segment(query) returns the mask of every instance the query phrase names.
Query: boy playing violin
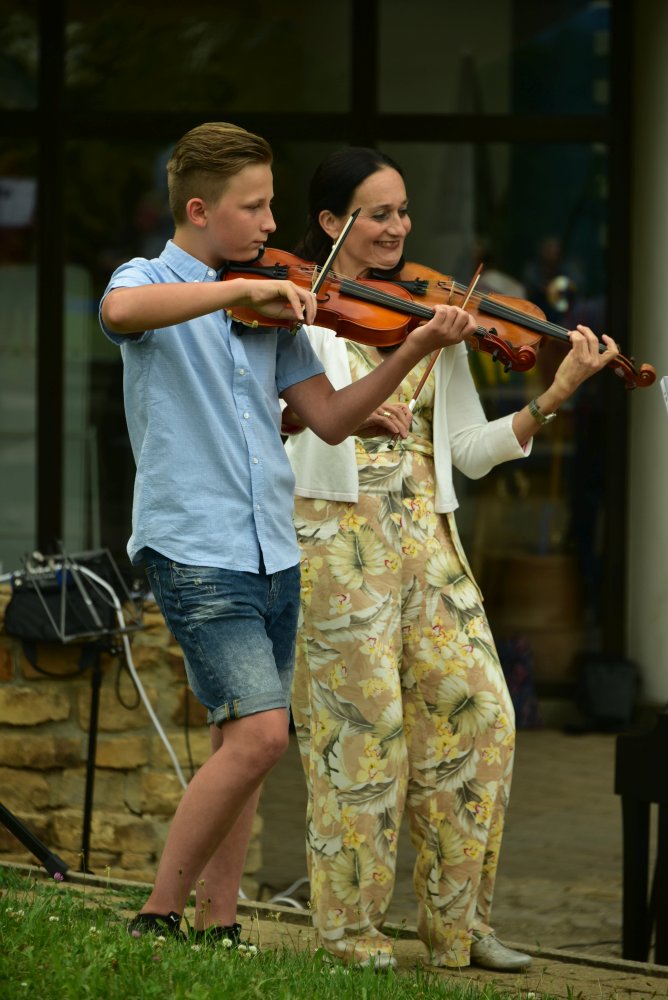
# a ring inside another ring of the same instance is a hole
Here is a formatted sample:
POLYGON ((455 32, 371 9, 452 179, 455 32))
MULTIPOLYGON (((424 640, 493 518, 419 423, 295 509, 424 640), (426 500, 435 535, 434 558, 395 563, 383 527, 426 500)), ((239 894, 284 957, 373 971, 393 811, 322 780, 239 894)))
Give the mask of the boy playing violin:
POLYGON ((188 132, 176 145, 166 170, 175 232, 157 259, 135 258, 114 271, 101 302, 100 321, 106 336, 122 348, 126 416, 136 465, 132 531, 127 550, 133 563, 144 565, 155 598, 184 653, 189 684, 208 712, 213 753, 187 787, 171 824, 151 894, 128 928, 136 936, 152 931, 180 934, 181 917, 193 885, 198 887, 194 935, 239 943, 236 905, 250 831, 262 781, 287 747, 289 694, 292 676, 300 585, 299 554, 292 522, 294 478, 280 436, 280 396, 304 424, 330 445, 339 443, 391 394, 408 371, 426 354, 471 335, 475 323, 458 307, 438 306, 433 319, 417 329, 368 377, 335 391, 304 332, 282 328, 316 320, 316 296, 289 281, 243 278, 221 281, 218 274, 228 260, 253 260, 274 231, 272 153, 267 141, 229 123, 206 123, 188 132), (246 328, 233 321, 234 308, 245 306, 276 320, 277 327, 246 328))

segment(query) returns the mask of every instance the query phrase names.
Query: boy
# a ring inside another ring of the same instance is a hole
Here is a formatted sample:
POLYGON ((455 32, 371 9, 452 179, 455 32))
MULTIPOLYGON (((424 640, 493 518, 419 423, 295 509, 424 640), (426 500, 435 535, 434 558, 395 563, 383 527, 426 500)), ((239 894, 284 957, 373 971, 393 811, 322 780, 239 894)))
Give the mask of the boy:
POLYGON ((189 784, 172 821, 150 897, 129 926, 132 934, 167 930, 179 935, 181 917, 193 884, 197 885, 195 934, 239 943, 236 906, 250 830, 263 780, 285 750, 288 739, 288 709, 299 600, 299 553, 292 523, 294 479, 280 437, 280 396, 303 423, 332 445, 341 441, 393 392, 405 374, 427 353, 461 340, 476 328, 469 314, 455 307, 437 307, 433 320, 416 330, 368 377, 336 392, 301 330, 240 327, 230 316, 236 306, 249 306, 285 327, 315 320, 317 304, 313 293, 288 281, 242 278, 218 281, 218 272, 227 260, 254 260, 273 231, 271 149, 263 139, 229 123, 208 123, 191 130, 177 144, 167 167, 170 204, 176 231, 157 260, 136 258, 115 270, 99 308, 103 331, 122 349, 126 415, 136 466, 130 559, 145 566, 154 596, 184 653, 189 684, 208 711, 213 753, 189 784))

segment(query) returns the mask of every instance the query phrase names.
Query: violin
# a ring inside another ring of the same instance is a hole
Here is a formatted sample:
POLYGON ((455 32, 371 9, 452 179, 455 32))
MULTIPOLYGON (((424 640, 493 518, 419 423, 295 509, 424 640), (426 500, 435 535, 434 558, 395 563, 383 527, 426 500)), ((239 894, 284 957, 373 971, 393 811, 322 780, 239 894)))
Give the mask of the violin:
MULTIPOLYGON (((537 351, 546 336, 550 336, 570 343, 568 331, 546 321, 544 313, 534 304, 508 296, 474 294, 452 278, 412 263, 393 276, 376 275, 367 279, 351 279, 329 272, 318 290, 316 323, 334 331, 338 336, 372 347, 390 347, 401 343, 416 326, 432 318, 436 304, 464 304, 479 316, 490 315, 498 319, 497 326, 487 328, 483 323, 466 339, 472 349, 487 352, 507 369, 522 372, 534 367, 537 351)), ((266 248, 259 257, 250 262, 229 262, 221 275, 221 280, 228 280, 240 274, 268 279, 289 280, 302 287, 312 288, 319 266, 286 251, 266 248)), ((619 355, 611 363, 613 370, 625 380, 627 388, 651 385, 657 376, 652 365, 644 365, 637 371, 631 361, 619 355)), ((233 319, 253 328, 260 326, 276 327, 277 319, 264 316, 250 307, 236 307, 229 312, 233 319)))
MULTIPOLYGON (((388 281, 354 281, 329 272, 317 295, 316 323, 334 331, 338 336, 373 347, 387 347, 400 344, 415 325, 434 316, 434 309, 422 304, 416 305, 410 292, 388 281)), ((291 253, 266 247, 261 256, 251 262, 229 262, 220 276, 222 280, 228 280, 242 273, 250 277, 292 281, 301 287, 311 288, 319 269, 314 263, 306 261, 291 253)), ((234 307, 230 312, 232 319, 254 328, 260 326, 277 327, 277 320, 260 314, 250 307, 234 307)))
MULTIPOLYGON (((545 313, 536 305, 523 299, 496 293, 478 293, 474 292, 468 296, 466 308, 471 311, 490 337, 503 344, 503 357, 507 359, 506 370, 525 371, 533 365, 525 363, 531 356, 535 362, 536 353, 548 337, 570 345, 568 330, 546 320, 545 313)), ((438 303, 460 305, 467 290, 451 277, 415 263, 405 263, 392 280, 417 300, 434 305, 438 303)), ((656 370, 651 364, 642 364, 638 369, 632 360, 618 354, 609 364, 614 373, 623 379, 627 389, 650 386, 656 379, 656 370)), ((493 340, 475 336, 468 343, 474 349, 489 351, 493 340)), ((386 281, 388 276, 383 272, 374 272, 386 281)), ((599 351, 604 354, 605 344, 599 343, 599 351)))
MULTIPOLYGON (((348 279, 330 271, 317 294, 316 324, 332 329, 337 335, 355 342, 382 349, 400 344, 417 325, 431 319, 434 314, 433 306, 417 302, 409 290, 394 282, 375 279, 348 279)), ((230 262, 221 275, 222 281, 240 274, 270 279, 289 280, 303 287, 311 288, 319 267, 288 252, 266 248, 260 258, 249 262, 230 262)), ((487 351, 498 360, 503 359, 506 368, 525 372, 535 364, 536 354, 531 345, 514 347, 480 325, 468 339, 474 349, 487 351)), ((233 319, 251 327, 277 325, 276 319, 264 316, 249 307, 235 307, 229 312, 233 319)))

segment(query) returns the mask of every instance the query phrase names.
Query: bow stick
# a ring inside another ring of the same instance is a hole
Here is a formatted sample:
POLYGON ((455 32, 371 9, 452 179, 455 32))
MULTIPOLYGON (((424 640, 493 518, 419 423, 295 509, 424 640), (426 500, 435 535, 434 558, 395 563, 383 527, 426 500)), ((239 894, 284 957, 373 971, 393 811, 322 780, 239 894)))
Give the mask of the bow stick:
POLYGON ((314 269, 314 276, 311 290, 315 295, 320 290, 337 256, 342 245, 362 208, 357 208, 349 217, 337 239, 333 245, 329 255, 318 275, 317 268, 314 269))
MULTIPOLYGON (((408 404, 409 411, 413 413, 419 395, 443 349, 439 348, 433 354, 408 404)), ((460 308, 465 309, 473 293, 477 284, 483 268, 482 262, 478 267, 465 292, 460 308)), ((393 450, 396 445, 399 435, 395 434, 388 445, 388 450, 393 450)))

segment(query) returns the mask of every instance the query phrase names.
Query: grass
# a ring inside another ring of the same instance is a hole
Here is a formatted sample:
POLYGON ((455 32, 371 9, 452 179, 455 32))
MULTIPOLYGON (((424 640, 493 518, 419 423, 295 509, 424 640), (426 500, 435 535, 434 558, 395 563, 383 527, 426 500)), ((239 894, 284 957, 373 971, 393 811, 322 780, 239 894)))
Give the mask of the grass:
POLYGON ((503 995, 491 987, 479 988, 468 982, 459 983, 421 967, 381 974, 328 963, 324 954, 288 936, 281 945, 240 952, 194 946, 173 939, 161 940, 151 935, 136 939, 126 934, 127 911, 135 911, 143 900, 135 891, 107 888, 98 893, 0 868, 0 996, 8 998, 37 997, 41 1000, 151 1000, 210 1000, 252 1000, 408 1000, 500 1000, 503 995))

